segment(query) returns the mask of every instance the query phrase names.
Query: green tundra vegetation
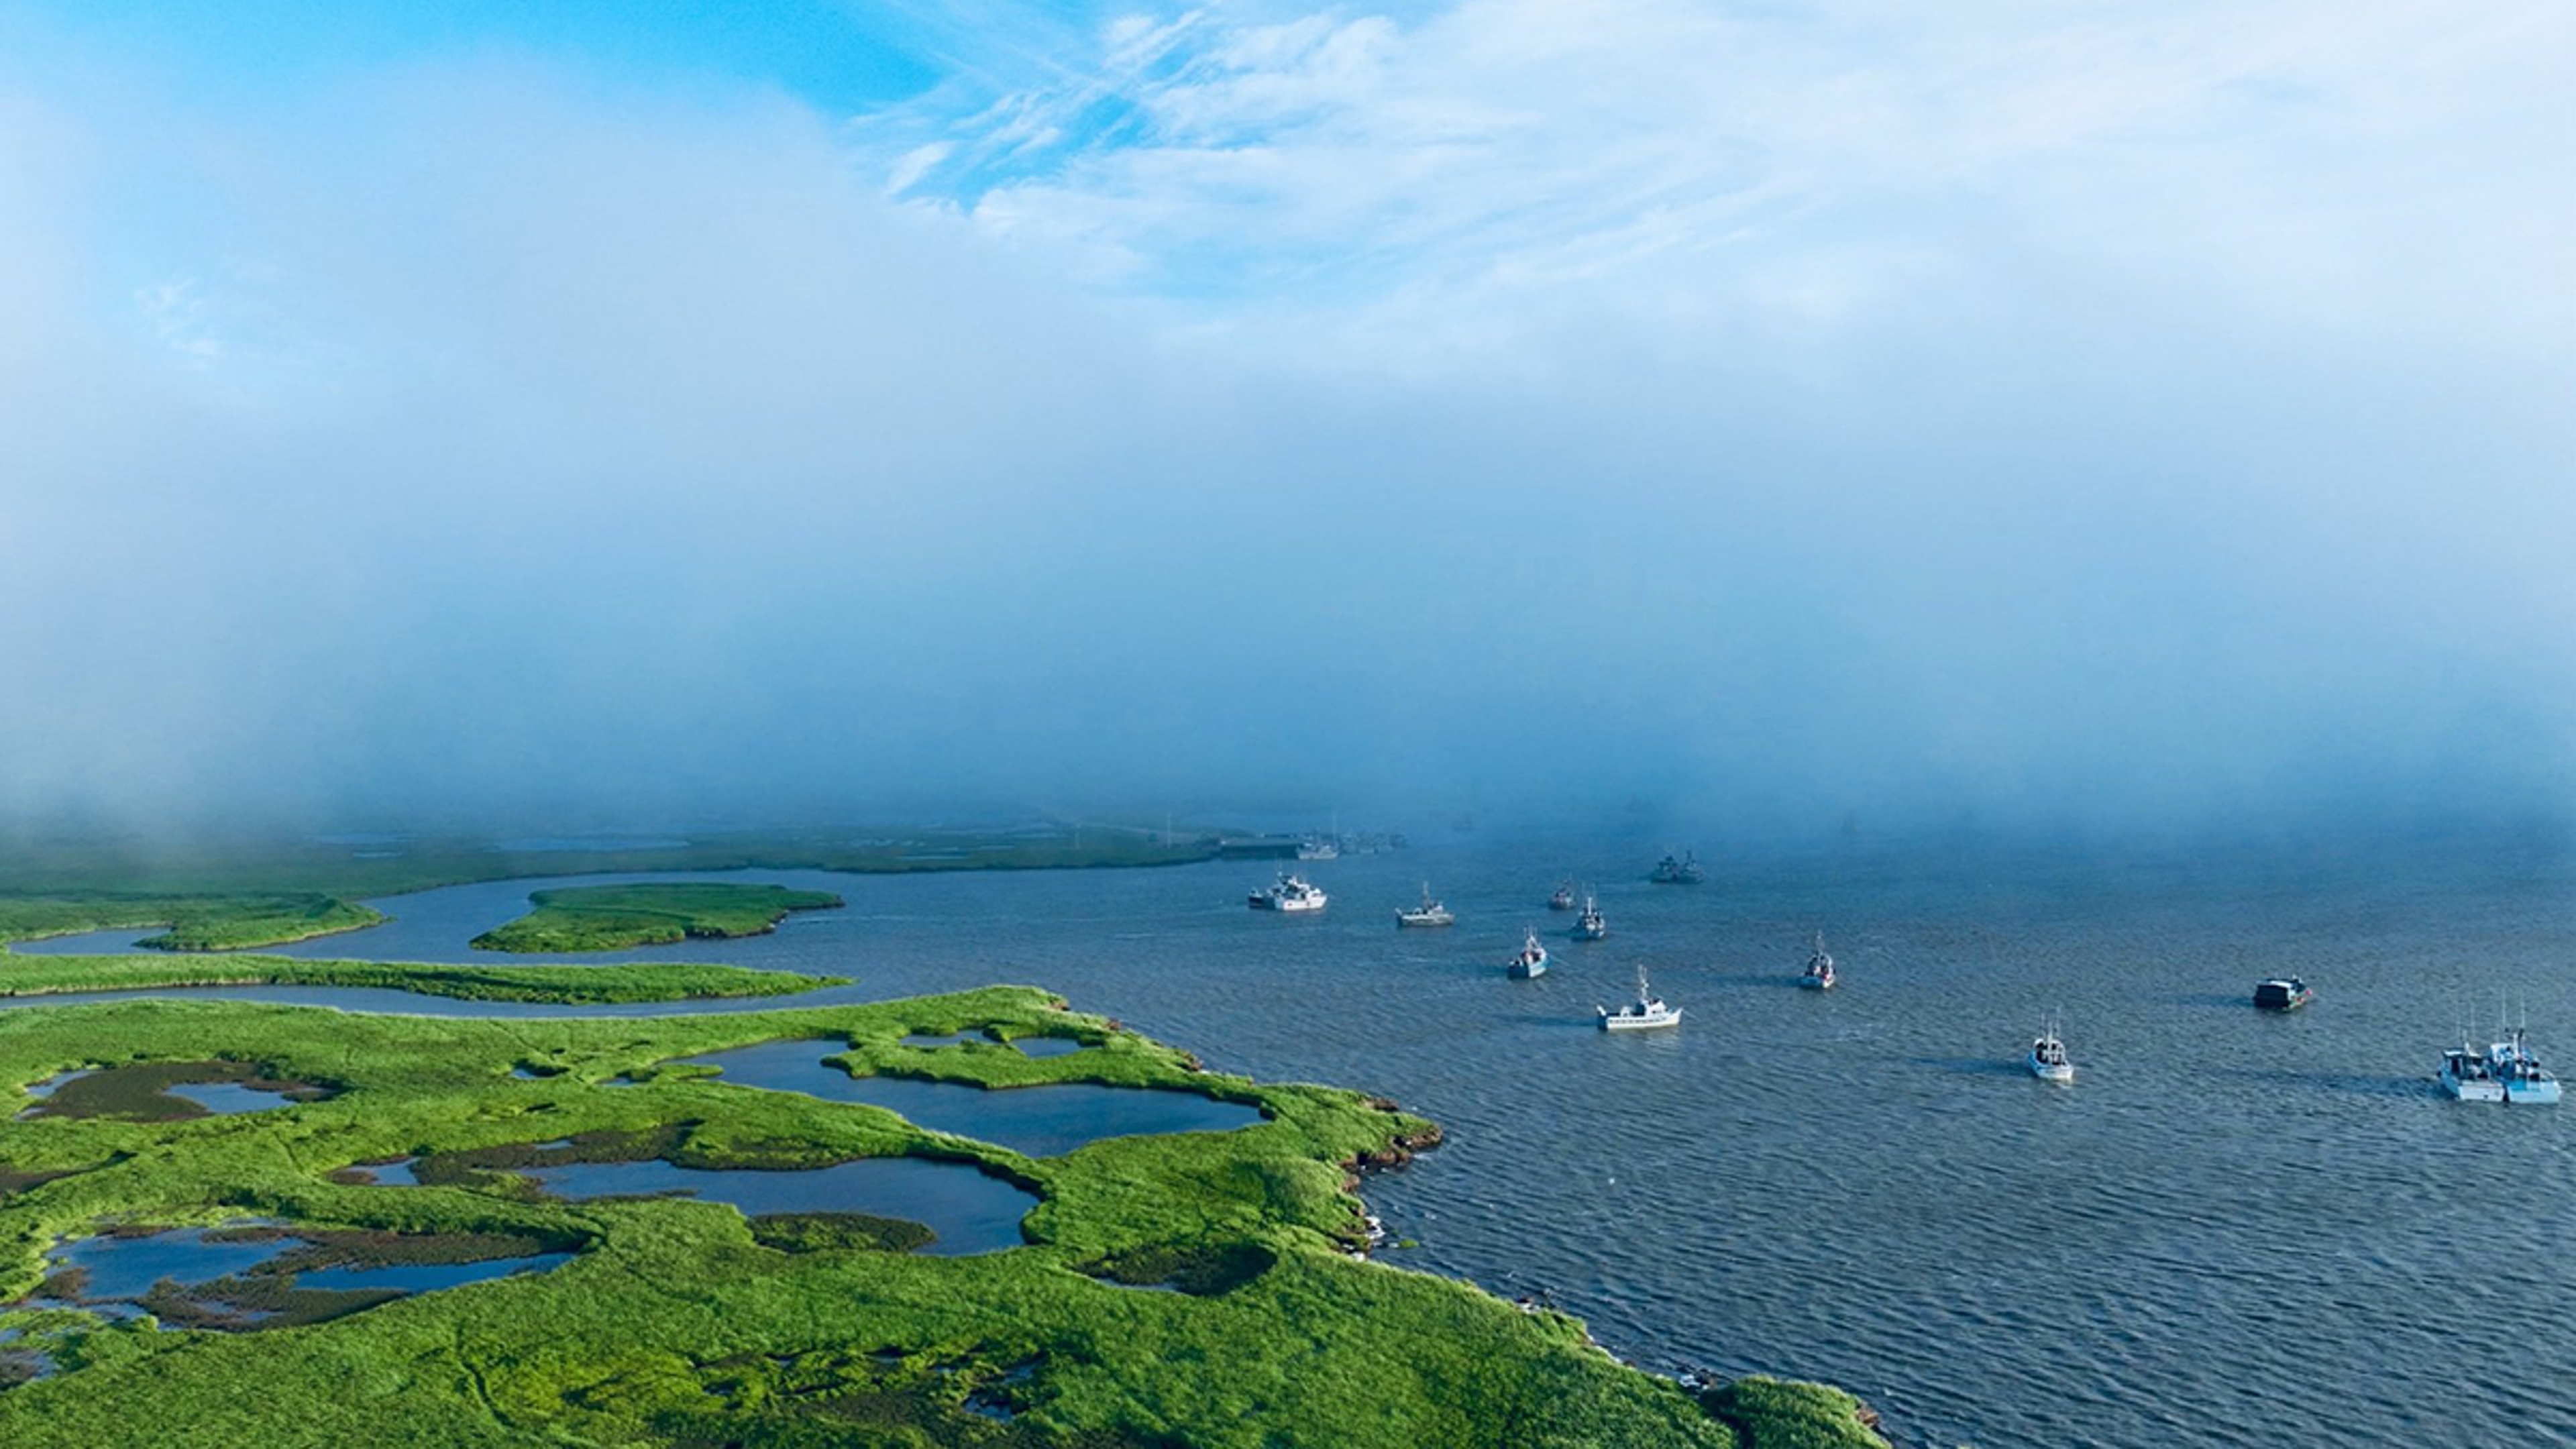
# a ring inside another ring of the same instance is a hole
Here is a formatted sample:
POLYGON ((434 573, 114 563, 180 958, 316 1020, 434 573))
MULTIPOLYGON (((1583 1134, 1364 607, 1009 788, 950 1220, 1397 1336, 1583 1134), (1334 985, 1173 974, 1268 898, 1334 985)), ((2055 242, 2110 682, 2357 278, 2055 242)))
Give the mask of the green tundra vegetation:
POLYGON ((510 842, 436 837, 400 837, 356 843, 309 837, 207 837, 171 842, 98 838, 0 839, 0 941, 145 926, 167 927, 142 945, 171 951, 216 951, 282 944, 374 925, 384 917, 358 901, 448 885, 542 876, 742 870, 820 870, 878 874, 968 870, 1122 867, 1180 864, 1213 858, 1216 848, 1208 835, 1173 838, 1141 827, 1063 826, 1011 830, 861 829, 700 833, 687 840, 510 842))
POLYGON ((472 939, 473 948, 505 952, 556 954, 620 949, 692 939, 723 939, 767 933, 792 912, 840 908, 844 900, 828 892, 793 890, 775 885, 661 882, 586 886, 537 891, 530 896, 534 911, 472 939))
POLYGON ((318 893, 203 895, 164 895, 106 892, 83 892, 56 896, 0 895, 0 939, 25 939, 95 930, 165 926, 163 933, 137 943, 150 949, 202 952, 287 943, 364 928, 387 918, 369 907, 318 893))
POLYGON ((271 984, 383 988, 458 999, 603 1004, 786 995, 847 983, 847 979, 721 965, 668 963, 610 967, 569 965, 470 966, 305 959, 232 953, 218 957, 28 956, 0 952, 0 997, 165 987, 271 984))
MULTIPOLYGON (((1841 1395, 1751 1379, 1703 1400, 1615 1361, 1565 1315, 1525 1311, 1459 1282, 1356 1258, 1362 1226, 1350 1174, 1436 1137, 1432 1125, 1347 1091, 1229 1077, 1027 987, 892 1002, 704 1016, 458 1020, 228 1002, 138 999, 0 1011, 0 1092, 141 1063, 140 1084, 232 1065, 233 1079, 296 1086, 310 1100, 191 1118, 74 1110, 0 1120, 0 1337, 0 1443, 23 1449, 115 1446, 592 1445, 1282 1449, 1456 1446, 1856 1446, 1877 1444, 1841 1395), (732 1084, 685 1057, 780 1038, 810 1039, 843 1068, 1015 1090, 1068 1081, 1194 1092, 1259 1107, 1265 1120, 1231 1132, 1110 1138, 1046 1159, 919 1127, 884 1109, 732 1084), (545 1162, 659 1159, 683 1167, 803 1168, 898 1155, 997 1176, 1037 1196, 1015 1248, 956 1257, 923 1251, 922 1225, 844 1212, 760 1217, 689 1197, 559 1200, 519 1171, 545 1162), (93 1235, 186 1226, 291 1235, 295 1255, 205 1287, 163 1282, 122 1320, 83 1311, 80 1271, 48 1268, 48 1249, 93 1235), (543 1251, 549 1270, 408 1295, 302 1286, 295 1271, 354 1262, 467 1263, 543 1251), (1006 1043, 1031 1034, 1078 1038, 1092 1050, 1033 1058, 1006 1043), (981 1032, 963 1046, 917 1049, 904 1036, 981 1032), (400 1160, 418 1185, 387 1185, 370 1166, 400 1160)), ((606 978, 666 968, 589 967, 606 978)))

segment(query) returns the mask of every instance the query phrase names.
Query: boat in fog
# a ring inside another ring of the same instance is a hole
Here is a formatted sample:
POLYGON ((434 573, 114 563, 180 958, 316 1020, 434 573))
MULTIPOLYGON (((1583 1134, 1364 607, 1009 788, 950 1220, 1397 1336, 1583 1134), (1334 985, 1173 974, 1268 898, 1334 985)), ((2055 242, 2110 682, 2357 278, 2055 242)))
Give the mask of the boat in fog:
POLYGON ((1254 909, 1291 913, 1316 912, 1325 908, 1328 898, 1325 892, 1300 876, 1283 872, 1272 886, 1249 893, 1248 903, 1254 909))
POLYGON ((1704 882, 1705 872, 1696 860, 1695 853, 1687 853, 1680 859, 1668 854, 1657 864, 1649 878, 1651 882, 1658 884, 1695 885, 1704 882))
POLYGON ((1683 1013, 1652 994, 1645 969, 1641 966, 1638 971, 1637 998, 1615 1012, 1604 1006, 1596 1006, 1599 1025, 1603 1031, 1639 1030, 1677 1026, 1683 1013))
POLYGON ((1426 881, 1422 888, 1422 897, 1419 906, 1397 909, 1396 914, 1398 927, 1445 927, 1454 924, 1454 916, 1443 903, 1433 898, 1426 881))

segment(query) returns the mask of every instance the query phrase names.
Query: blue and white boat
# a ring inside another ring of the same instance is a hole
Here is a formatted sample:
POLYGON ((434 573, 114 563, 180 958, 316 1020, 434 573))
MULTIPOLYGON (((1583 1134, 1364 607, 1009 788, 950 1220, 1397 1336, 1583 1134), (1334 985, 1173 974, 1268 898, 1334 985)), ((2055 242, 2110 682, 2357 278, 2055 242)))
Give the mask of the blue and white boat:
POLYGON ((1548 953, 1533 930, 1525 931, 1525 943, 1518 955, 1508 964, 1508 974, 1512 979, 1525 980, 1534 979, 1546 973, 1548 962, 1548 953))
POLYGON ((1604 940, 1609 933, 1605 919, 1598 907, 1596 898, 1587 892, 1583 900, 1582 910, 1571 933, 1573 940, 1588 942, 1604 940))
POLYGON ((2446 1052, 2436 1079, 2455 1100, 2538 1105, 2557 1104, 2561 1099, 2561 1085, 2529 1048, 2523 1028, 2510 1028, 2503 1039, 2491 1043, 2482 1055, 2467 1043, 2446 1052))

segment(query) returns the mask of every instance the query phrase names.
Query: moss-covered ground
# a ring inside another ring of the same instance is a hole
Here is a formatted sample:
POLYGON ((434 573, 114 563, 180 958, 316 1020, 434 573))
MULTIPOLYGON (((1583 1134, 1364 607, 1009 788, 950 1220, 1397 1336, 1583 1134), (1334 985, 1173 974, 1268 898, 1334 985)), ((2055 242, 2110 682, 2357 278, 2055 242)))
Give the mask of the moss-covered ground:
POLYGON ((839 908, 845 903, 836 895, 763 884, 644 882, 561 888, 534 892, 531 913, 473 938, 470 944, 480 950, 550 954, 610 950, 693 939, 724 939, 767 933, 792 912, 839 908))
POLYGON ((255 1004, 141 1000, 0 1012, 0 1093, 74 1070, 140 1062, 244 1062, 277 1079, 330 1083, 336 1095, 271 1111, 179 1121, 55 1117, 0 1122, 0 1303, 37 1289, 49 1245, 106 1228, 264 1221, 339 1235, 460 1234, 581 1249, 554 1271, 402 1298, 323 1320, 248 1334, 192 1330, 152 1317, 113 1323, 59 1307, 0 1309, 19 1357, 41 1352, 53 1373, 0 1391, 0 1444, 38 1446, 636 1445, 1330 1446, 1763 1445, 1847 1442, 1769 1436, 1767 1400, 1744 1396, 1723 1419, 1673 1384, 1624 1368, 1560 1314, 1525 1312, 1466 1285, 1351 1257, 1362 1225, 1347 1166, 1429 1137, 1431 1126, 1345 1091, 1206 1074, 1190 1058, 1021 987, 881 1004, 652 1019, 465 1020, 359 1015, 255 1004), (705 1165, 814 1166, 870 1155, 920 1154, 968 1163, 1040 1193, 1017 1249, 960 1258, 913 1254, 918 1235, 868 1220, 748 1220, 729 1206, 678 1199, 556 1201, 507 1170, 541 1144, 567 1140, 705 1165), (1193 1091, 1260 1105, 1267 1120, 1231 1133, 1109 1139, 1047 1160, 920 1129, 883 1109, 729 1085, 679 1058, 792 1035, 827 1042, 853 1070, 920 1074, 998 1087, 1070 1080, 1193 1091), (1084 1036, 1096 1049, 1036 1060, 999 1045, 925 1052, 900 1039, 965 1029, 1084 1036), (350 1166, 418 1155, 430 1186, 364 1186, 350 1166))
POLYGON ((461 999, 602 1004, 786 995, 847 982, 842 978, 706 964, 458 966, 434 964, 327 961, 245 954, 215 957, 131 956, 22 956, 0 951, 0 995, 29 997, 60 993, 161 987, 269 984, 368 987, 461 999))

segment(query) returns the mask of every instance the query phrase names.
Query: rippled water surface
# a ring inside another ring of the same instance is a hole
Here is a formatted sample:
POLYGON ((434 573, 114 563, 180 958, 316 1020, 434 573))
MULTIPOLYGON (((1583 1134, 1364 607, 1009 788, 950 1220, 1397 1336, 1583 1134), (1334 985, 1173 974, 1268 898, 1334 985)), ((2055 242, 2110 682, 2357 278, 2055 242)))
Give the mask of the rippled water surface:
MULTIPOLYGON (((1449 1128, 1449 1144, 1365 1189, 1408 1263, 1555 1299, 1640 1363, 1827 1378, 1862 1393, 1910 1445, 2576 1443, 2576 1110, 2455 1105, 2428 1078, 2465 1012, 2491 1023, 2500 989, 2524 1006, 2543 1056, 2576 1066, 2576 870, 2559 847, 2490 840, 2141 857, 1847 849, 1749 862, 1697 841, 1713 876, 1700 888, 1649 887, 1641 877, 1670 842, 1475 842, 1310 865, 1334 901, 1320 919, 1252 913, 1241 902, 1275 867, 1253 862, 1143 871, 849 877, 787 871, 727 876, 839 891, 849 909, 792 916, 774 936, 626 953, 625 959, 707 959, 857 977, 822 1000, 889 997, 995 982, 1038 983, 1233 1070, 1384 1091, 1449 1128), (1688 1017, 1678 1031, 1605 1037, 1589 1018, 1632 988, 1637 964, 1688 1017), (1580 946, 1543 904, 1560 875, 1597 887, 1613 937, 1580 946), (2018 1066, 2031 1031, 2047 1011, 2059 1014, 2081 1078, 2049 1088, 2018 1066), (2287 1018, 2252 1011, 2252 982, 2278 970, 2305 975, 2321 999, 2287 1018), (1460 916, 1452 930, 1396 932, 1392 918, 1427 879, 1460 916), (1793 987, 1811 931, 1825 929, 1844 976, 1830 994, 1793 987), (1524 925, 1541 929, 1555 960, 1540 982, 1503 978, 1524 925)), ((523 910, 531 881, 380 900, 393 925, 291 948, 294 954, 493 962, 463 942, 523 910)), ((363 993, 413 1011, 512 1016, 565 1010, 363 993)), ((267 999, 354 1001, 324 988, 244 988, 267 999)))

